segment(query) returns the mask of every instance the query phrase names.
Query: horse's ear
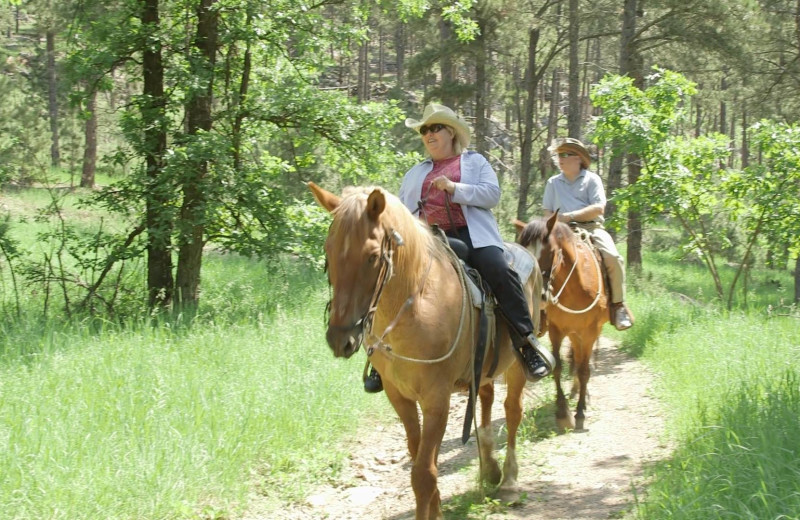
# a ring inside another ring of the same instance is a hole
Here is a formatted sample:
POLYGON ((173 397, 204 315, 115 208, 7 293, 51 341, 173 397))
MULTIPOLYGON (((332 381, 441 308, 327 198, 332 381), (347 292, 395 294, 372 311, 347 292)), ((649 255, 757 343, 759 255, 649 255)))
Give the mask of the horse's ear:
POLYGON ((313 182, 309 181, 307 184, 314 197, 320 206, 331 212, 337 207, 341 201, 341 197, 338 196, 325 190, 313 182))
POLYGON ((546 226, 549 234, 551 233, 554 227, 558 220, 558 215, 559 211, 557 208, 556 210, 553 214, 547 221, 546 226))
POLYGON ((517 231, 517 235, 523 231, 527 224, 524 222, 518 219, 513 219, 511 222, 515 227, 517 231))
POLYGON ((370 219, 377 222, 379 216, 384 210, 386 206, 386 200, 384 195, 377 187, 369 196, 367 203, 367 213, 370 219))

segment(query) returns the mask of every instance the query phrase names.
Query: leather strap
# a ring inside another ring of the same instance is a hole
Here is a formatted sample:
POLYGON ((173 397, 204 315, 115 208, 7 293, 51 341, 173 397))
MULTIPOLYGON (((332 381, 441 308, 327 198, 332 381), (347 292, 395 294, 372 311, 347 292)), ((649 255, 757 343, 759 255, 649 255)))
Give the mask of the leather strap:
POLYGON ((478 391, 482 377, 482 371, 486 348, 489 325, 489 322, 486 310, 486 291, 484 291, 481 303, 481 309, 479 323, 479 332, 475 352, 475 356, 473 368, 473 379, 469 388, 469 397, 462 433, 462 444, 466 444, 470 436, 472 423, 475 411, 476 400, 478 391))

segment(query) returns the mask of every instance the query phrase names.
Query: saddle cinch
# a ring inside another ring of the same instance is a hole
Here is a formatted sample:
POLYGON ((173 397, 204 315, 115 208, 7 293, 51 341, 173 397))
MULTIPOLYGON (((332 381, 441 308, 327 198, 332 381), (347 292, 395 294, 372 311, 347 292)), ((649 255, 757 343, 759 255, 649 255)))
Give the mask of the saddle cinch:
MULTIPOLYGON (((496 344, 496 318, 494 310, 497 305, 496 300, 487 284, 482 279, 477 270, 467 264, 469 249, 465 242, 459 239, 446 236, 438 227, 434 226, 433 230, 434 234, 448 244, 453 253, 459 261, 454 262, 456 268, 462 270, 462 275, 466 282, 467 292, 473 307, 480 309, 479 332, 475 347, 473 382, 469 388, 469 398, 462 433, 462 443, 466 443, 469 439, 472 420, 474 416, 475 398, 477 391, 477 385, 481 379, 484 359, 490 339, 496 344)), ((511 268, 516 271, 523 286, 533 272, 536 261, 525 248, 515 243, 504 242, 504 255, 511 268)), ((495 347, 491 366, 488 373, 488 378, 493 376, 499 361, 499 351, 495 347)))

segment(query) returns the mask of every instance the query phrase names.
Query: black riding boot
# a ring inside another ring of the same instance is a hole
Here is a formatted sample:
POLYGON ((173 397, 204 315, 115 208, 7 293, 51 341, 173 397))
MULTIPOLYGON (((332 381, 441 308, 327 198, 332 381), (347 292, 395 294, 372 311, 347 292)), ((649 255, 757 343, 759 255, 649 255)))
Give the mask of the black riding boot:
POLYGON ((551 353, 539 343, 534 334, 531 333, 520 343, 513 348, 528 380, 533 382, 537 381, 550 374, 555 363, 555 359, 551 353))
POLYGON ((380 375, 374 367, 370 367, 369 373, 364 379, 364 390, 368 393, 380 393, 383 389, 382 381, 380 375))

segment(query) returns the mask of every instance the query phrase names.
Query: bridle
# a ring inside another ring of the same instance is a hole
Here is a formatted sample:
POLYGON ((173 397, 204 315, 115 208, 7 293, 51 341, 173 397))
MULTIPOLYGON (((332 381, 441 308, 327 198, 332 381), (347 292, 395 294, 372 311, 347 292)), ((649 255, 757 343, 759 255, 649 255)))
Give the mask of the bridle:
MULTIPOLYGON (((405 301, 395 316, 379 337, 372 332, 374 318, 384 287, 394 274, 393 256, 396 249, 404 245, 404 241, 402 237, 395 229, 385 231, 381 246, 379 273, 370 303, 364 315, 349 326, 333 326, 334 329, 349 331, 360 327, 367 337, 367 353, 368 357, 372 355, 376 349, 380 349, 391 359, 396 359, 423 364, 433 364, 441 362, 447 359, 455 352, 460 340, 467 311, 468 301, 467 284, 463 270, 458 269, 458 260, 453 252, 448 250, 454 268, 458 274, 461 286, 462 302, 458 331, 447 353, 436 359, 423 359, 413 358, 394 353, 390 344, 385 341, 385 337, 392 331, 402 316, 423 291, 433 263, 433 251, 429 252, 428 265, 417 289, 405 301)), ((326 305, 329 327, 331 300, 326 305)), ((358 350, 364 338, 360 337, 354 351, 358 350)))
MULTIPOLYGON (((394 269, 393 262, 393 256, 396 248, 405 244, 400 234, 395 229, 385 233, 381 243, 379 272, 376 280, 376 284, 367 309, 363 315, 351 325, 347 326, 330 326, 330 314, 332 298, 326 304, 325 311, 327 316, 326 325, 330 328, 342 331, 350 331, 359 328, 371 335, 372 326, 377 306, 385 286, 393 274, 394 269)), ((361 339, 355 347, 354 351, 360 349, 361 339)), ((329 293, 330 291, 330 279, 329 281, 329 293)), ((326 271, 327 269, 327 258, 326 260, 326 271)))

